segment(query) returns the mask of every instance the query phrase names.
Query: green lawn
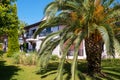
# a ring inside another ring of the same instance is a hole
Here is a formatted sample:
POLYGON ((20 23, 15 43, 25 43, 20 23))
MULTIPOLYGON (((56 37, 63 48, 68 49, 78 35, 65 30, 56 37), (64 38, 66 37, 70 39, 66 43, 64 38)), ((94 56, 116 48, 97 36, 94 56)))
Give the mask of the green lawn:
MULTIPOLYGON (((38 67, 34 66, 26 65, 19 65, 13 64, 13 60, 10 58, 5 58, 4 60, 0 60, 0 80, 54 80, 55 77, 57 72, 58 62, 55 62, 51 61, 51 63, 49 65, 47 70, 45 71, 47 72, 41 72, 43 73, 36 72, 38 71, 38 67)), ((116 60, 118 59, 114 60, 103 60, 102 63, 102 70, 106 75, 106 77, 102 78, 101 77, 96 75, 96 77, 92 78, 91 78, 86 74, 87 70, 87 65, 85 60, 79 61, 78 66, 78 73, 77 80, 120 80, 120 60, 116 60)), ((68 63, 66 63, 64 69, 64 80, 70 80, 71 75, 70 70, 70 64, 68 63)), ((69 62, 71 62, 70 60, 69 62)))

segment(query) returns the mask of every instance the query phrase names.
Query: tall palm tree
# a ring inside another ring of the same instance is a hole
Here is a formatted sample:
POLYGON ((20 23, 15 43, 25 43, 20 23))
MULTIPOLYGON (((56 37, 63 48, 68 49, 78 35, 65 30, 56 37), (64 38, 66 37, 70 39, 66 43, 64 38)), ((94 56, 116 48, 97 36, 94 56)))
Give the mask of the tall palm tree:
POLYGON ((58 70, 57 80, 62 80, 64 62, 65 62, 66 57, 71 45, 74 44, 75 46, 74 52, 74 56, 71 69, 72 79, 73 80, 75 80, 75 76, 77 67, 77 60, 80 43, 81 43, 84 38, 85 40, 85 45, 87 58, 88 64, 88 72, 91 76, 92 75, 96 73, 98 74, 100 73, 101 75, 101 56, 103 49, 103 44, 105 44, 107 53, 108 53, 113 56, 114 56, 114 35, 112 27, 111 26, 115 23, 110 23, 107 21, 111 19, 115 16, 112 16, 113 12, 115 15, 115 11, 119 8, 113 7, 115 6, 110 7, 114 0, 55 0, 46 6, 45 11, 45 15, 47 18, 46 20, 42 21, 38 30, 36 31, 35 36, 45 28, 59 26, 59 25, 63 25, 65 26, 64 29, 58 31, 47 36, 42 43, 40 47, 41 47, 40 51, 39 52, 41 64, 41 67, 47 67, 48 60, 50 59, 50 56, 55 47, 60 44, 61 58, 60 64, 58 70), (66 44, 64 47, 63 45, 66 43, 66 44))

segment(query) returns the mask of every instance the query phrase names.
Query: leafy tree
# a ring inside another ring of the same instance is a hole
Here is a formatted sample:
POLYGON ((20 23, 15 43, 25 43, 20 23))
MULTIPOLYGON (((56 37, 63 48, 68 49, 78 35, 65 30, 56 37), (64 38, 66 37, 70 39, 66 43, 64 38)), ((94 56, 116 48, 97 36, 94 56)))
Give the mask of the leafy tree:
POLYGON ((114 0, 56 0, 47 5, 47 6, 45 9, 45 15, 47 18, 46 20, 42 21, 38 30, 36 31, 35 36, 45 28, 58 26, 60 25, 65 26, 64 29, 58 31, 47 36, 42 43, 40 47, 41 47, 39 53, 41 64, 40 62, 41 68, 47 68, 48 60, 49 60, 52 53, 52 52, 56 46, 60 44, 61 52, 61 59, 60 64, 58 70, 57 80, 63 80, 63 68, 66 57, 71 45, 73 44, 75 45, 73 62, 71 68, 72 80, 75 80, 76 71, 77 67, 77 60, 80 43, 85 39, 85 45, 87 58, 88 66, 88 74, 93 76, 95 74, 101 74, 102 76, 101 67, 101 56, 103 49, 103 44, 105 44, 107 53, 112 56, 115 57, 114 42, 115 36, 114 38, 113 26, 116 20, 111 20, 115 17, 114 15, 118 16, 118 14, 116 14, 116 12, 119 8, 119 6, 113 5, 114 0), (62 45, 67 44, 64 46, 62 45), (111 6, 112 4, 112 8, 111 6))
POLYGON ((0 3, 0 11, 1 9, 0 19, 1 23, 0 21, 0 26, 1 34, 3 34, 3 33, 7 35, 8 37, 8 56, 10 56, 15 52, 19 51, 18 35, 18 22, 17 11, 16 4, 12 3, 16 0, 1 0, 0 3))

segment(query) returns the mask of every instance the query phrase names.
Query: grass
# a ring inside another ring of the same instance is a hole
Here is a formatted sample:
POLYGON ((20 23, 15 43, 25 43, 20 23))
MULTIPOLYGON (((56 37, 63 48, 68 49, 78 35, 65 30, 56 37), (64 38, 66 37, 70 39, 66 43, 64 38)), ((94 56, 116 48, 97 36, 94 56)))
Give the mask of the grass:
POLYGON ((37 68, 36 70, 36 66, 23 65, 19 65, 13 64, 13 59, 11 58, 5 58, 5 59, 0 61, 0 80, 40 80, 40 75, 37 75, 36 72, 37 68))
MULTIPOLYGON (((38 67, 31 65, 33 66, 27 65, 23 65, 13 64, 13 59, 11 58, 5 58, 1 60, 0 61, 0 80, 54 80, 56 76, 57 72, 57 70, 59 63, 56 61, 50 61, 50 65, 49 63, 48 68, 45 72, 44 70, 41 72, 36 72, 38 71, 38 67)), ((106 77, 101 77, 97 75, 95 76, 97 77, 92 78, 90 77, 86 74, 87 70, 87 65, 85 60, 79 60, 78 65, 78 69, 77 73, 78 71, 77 79, 75 80, 119 80, 120 78, 120 60, 118 59, 116 59, 112 60, 108 59, 106 60, 102 60, 102 70, 106 75, 106 77)), ((72 61, 68 61, 69 63, 65 63, 64 70, 64 80, 70 80, 71 76, 70 69, 71 64, 70 63, 72 61)))

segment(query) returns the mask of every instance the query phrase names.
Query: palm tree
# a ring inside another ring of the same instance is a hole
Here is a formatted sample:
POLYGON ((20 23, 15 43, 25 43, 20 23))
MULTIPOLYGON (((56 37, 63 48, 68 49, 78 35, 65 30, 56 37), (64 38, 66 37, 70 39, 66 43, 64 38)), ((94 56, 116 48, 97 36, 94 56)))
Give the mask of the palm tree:
POLYGON ((23 42, 23 49, 26 53, 27 52, 26 45, 26 38, 24 34, 25 34, 25 30, 24 29, 26 25, 27 27, 27 23, 23 22, 24 21, 19 21, 19 26, 18 33, 20 37, 21 35, 23 42))
POLYGON ((24 34, 25 32, 24 27, 28 25, 24 22, 23 21, 19 21, 19 27, 18 32, 21 37, 22 34, 22 38, 25 39, 24 34))
POLYGON ((115 16, 112 16, 113 12, 115 15, 115 11, 119 8, 114 7, 110 7, 114 0, 56 0, 47 5, 47 6, 45 9, 45 15, 47 18, 46 20, 42 21, 38 30, 36 31, 35 36, 40 33, 43 29, 50 27, 54 27, 56 26, 63 25, 66 27, 65 28, 57 32, 51 34, 46 37, 40 47, 41 47, 39 54, 41 63, 41 67, 47 67, 48 60, 49 60, 53 50, 56 46, 60 44, 61 52, 61 56, 60 64, 58 70, 57 80, 62 80, 64 61, 65 63, 66 56, 69 50, 71 45, 74 44, 75 46, 74 52, 74 56, 71 69, 72 79, 73 80, 75 80, 75 76, 77 67, 77 60, 80 43, 81 43, 83 39, 85 39, 85 43, 87 59, 88 63, 88 73, 91 75, 97 74, 101 74, 101 56, 103 49, 103 44, 105 44, 107 53, 108 53, 114 57, 114 36, 113 29, 111 26, 115 23, 110 23, 107 21, 111 19, 115 16), (62 46, 66 43, 68 43, 64 46, 62 46))

